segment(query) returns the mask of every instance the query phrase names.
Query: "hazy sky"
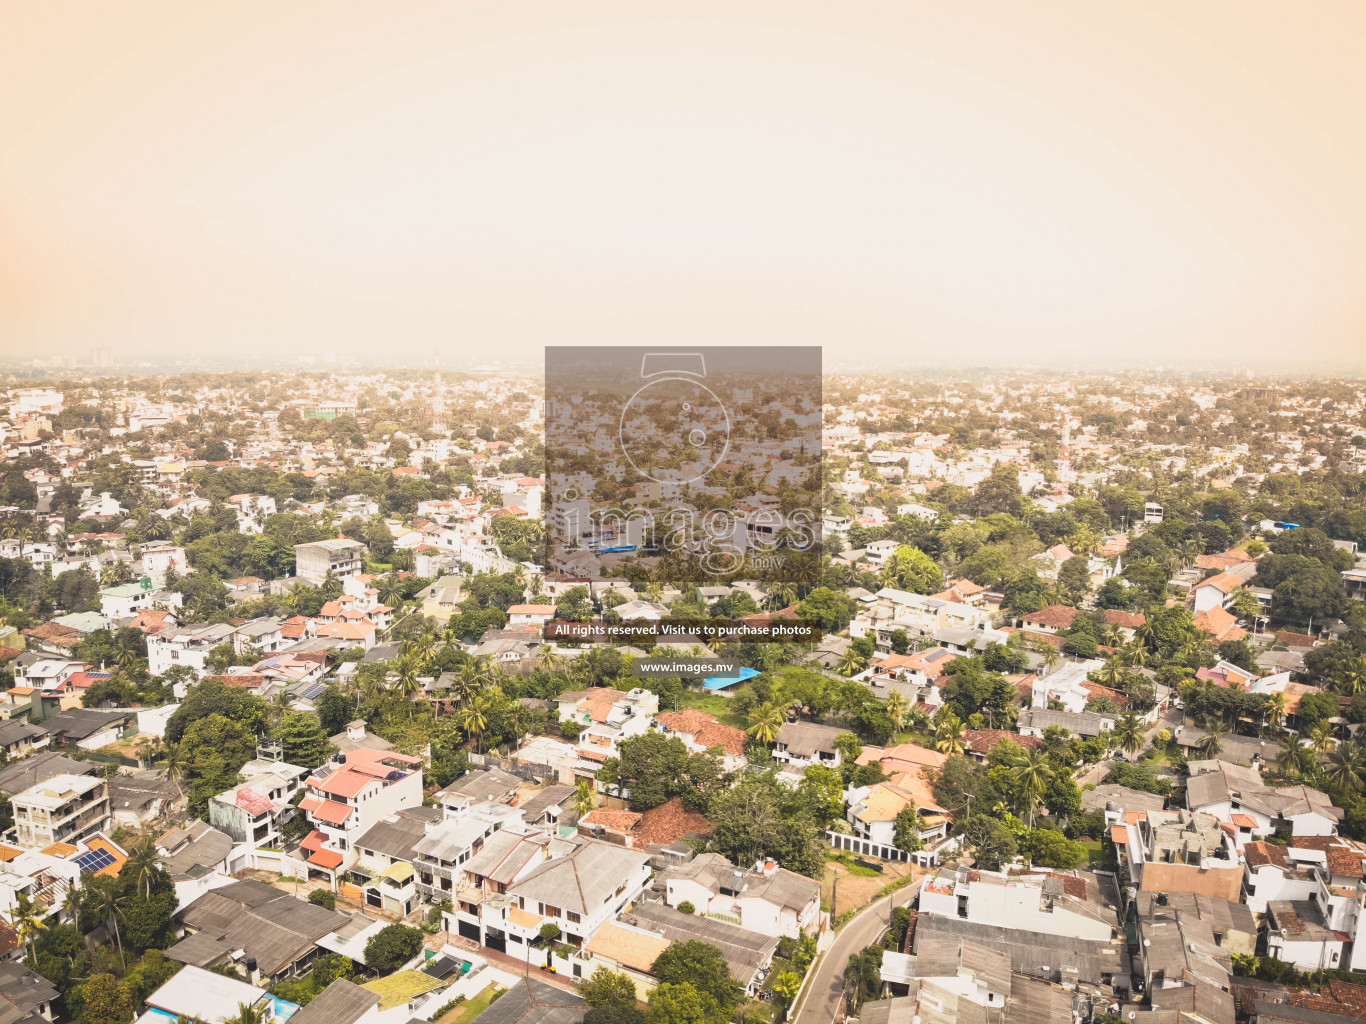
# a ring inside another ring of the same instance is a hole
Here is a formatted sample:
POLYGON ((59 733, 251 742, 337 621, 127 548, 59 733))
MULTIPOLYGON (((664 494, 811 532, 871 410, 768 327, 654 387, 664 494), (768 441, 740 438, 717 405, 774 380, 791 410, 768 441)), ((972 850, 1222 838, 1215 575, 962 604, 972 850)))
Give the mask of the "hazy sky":
POLYGON ((461 366, 496 356, 537 356, 543 343, 822 343, 829 364, 847 358, 986 362, 1073 357, 1301 364, 1310 358, 1363 365, 1366 352, 1366 6, 1361 0, 1019 3, 581 0, 465 2, 64 2, 9 3, 0 17, 0 354, 87 354, 91 345, 114 345, 123 357, 226 352, 396 354, 461 366))

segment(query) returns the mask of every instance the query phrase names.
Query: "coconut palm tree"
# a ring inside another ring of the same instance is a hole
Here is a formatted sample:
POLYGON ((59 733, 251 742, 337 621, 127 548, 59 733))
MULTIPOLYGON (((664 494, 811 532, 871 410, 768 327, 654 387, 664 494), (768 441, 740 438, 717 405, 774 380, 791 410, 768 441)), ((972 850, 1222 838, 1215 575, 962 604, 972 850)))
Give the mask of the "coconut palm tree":
POLYGON ((1108 659, 1097 673, 1101 682, 1110 687, 1117 687, 1124 679, 1126 675, 1124 667, 1119 658, 1113 657, 1108 659))
POLYGON ((225 1019, 222 1024, 266 1024, 273 1019, 273 1014, 267 1003, 263 1000, 253 1004, 239 1003, 237 1013, 225 1019))
POLYGON ((1289 703, 1289 696, 1283 691, 1274 691, 1268 695, 1265 705, 1265 712, 1267 721, 1273 729, 1278 729, 1288 713, 1289 703))
POLYGON ((1205 724, 1205 730, 1207 734, 1201 742, 1199 748, 1203 757, 1207 759, 1213 758, 1222 751, 1222 738, 1228 733, 1228 728, 1221 719, 1215 717, 1207 720, 1205 724))
POLYGON ((108 931, 112 932, 119 953, 120 963, 126 967, 126 960, 122 946, 121 925, 123 918, 123 901, 112 885, 86 886, 94 892, 95 900, 102 913, 103 921, 108 931))
POLYGON ((842 675, 851 676, 862 670, 863 662, 857 651, 850 645, 840 657, 835 667, 836 672, 842 675))
POLYGON ((1324 772, 1324 781, 1335 788, 1357 792, 1363 790, 1363 780, 1366 776, 1366 759, 1360 746, 1355 744, 1343 745, 1329 755, 1324 772))
POLYGON ((1366 655, 1356 657, 1350 662, 1339 684, 1339 689, 1343 694, 1354 696, 1366 691, 1366 655))
POLYGON ((1124 635, 1123 629, 1119 624, 1111 622, 1106 624, 1102 632, 1102 638, 1104 643, 1108 646, 1115 647, 1119 647, 1123 641, 1124 635))
MULTIPOLYGON (((393 664, 394 673, 389 683, 389 689, 394 693, 411 701, 423 689, 420 681, 421 667, 417 658, 412 654, 403 654, 393 664)), ((410 709, 410 718, 412 713, 410 709)))
POLYGON ((563 663, 563 657, 551 644, 542 644, 539 648, 537 654, 537 667, 549 673, 557 671, 563 663))
POLYGON ((761 744, 770 745, 774 743, 779 732, 786 721, 787 708, 783 705, 765 701, 751 710, 747 719, 746 733, 761 744))
POLYGON ((1306 737, 1309 741, 1309 745, 1316 755, 1324 755, 1335 746, 1337 741, 1335 729, 1333 723, 1326 719, 1317 722, 1310 728, 1306 737))
POLYGON ((591 783, 585 778, 581 778, 576 782, 575 791, 571 798, 570 806, 577 819, 581 819, 596 806, 596 795, 591 783))
POLYGON ((948 754, 961 754, 965 747, 965 726, 951 708, 943 708, 936 717, 935 741, 936 750, 948 754))
POLYGON ((150 898, 150 888, 160 869, 158 862, 158 854, 155 842, 150 836, 144 836, 138 843, 125 865, 123 871, 128 873, 134 880, 136 887, 142 889, 144 898, 150 898))
POLYGON ((482 753, 482 737, 488 726, 488 716, 492 702, 488 696, 480 696, 475 698, 458 712, 458 724, 469 735, 475 738, 477 752, 482 753))
POLYGON ((1280 756, 1279 763, 1282 772, 1291 775, 1303 776, 1311 774, 1317 765, 1317 757, 1309 747, 1294 743, 1280 756))
POLYGON ((136 633, 131 630, 120 630, 115 637, 112 654, 114 664, 122 671, 126 673, 130 671, 142 661, 144 657, 143 652, 139 648, 139 641, 136 633))
POLYGON ((1047 754, 1041 749, 1025 750, 1012 766, 1013 772, 1020 785, 1029 824, 1032 828, 1036 809, 1055 776, 1055 771, 1047 754))
POLYGON ((768 603, 772 609, 781 609, 790 606, 796 599, 798 591, 796 585, 789 582, 775 583, 769 590, 768 597, 768 603))
POLYGON ((34 955, 34 942, 38 933, 47 930, 48 925, 34 902, 24 892, 16 893, 15 905, 8 913, 10 920, 19 936, 28 949, 28 954, 31 959, 34 955))
POLYGON ((278 728, 283 719, 284 715, 292 710, 292 698, 287 690, 282 690, 270 696, 267 707, 267 716, 271 729, 278 728))
POLYGON ((902 691, 894 690, 888 696, 884 704, 884 712, 893 724, 894 729, 900 729, 907 706, 907 699, 902 691))
POLYGON ((1142 749, 1146 741, 1145 732, 1142 721, 1134 711, 1127 711, 1118 718, 1114 732, 1114 738, 1119 747, 1130 754, 1136 753, 1142 749))
POLYGON ((182 785, 190 770, 190 761, 187 750, 178 743, 170 743, 165 746, 162 757, 160 770, 162 777, 176 786, 179 797, 184 797, 182 785))
POLYGON ((1045 674, 1052 671, 1062 660, 1062 655, 1058 648, 1050 644, 1045 644, 1044 649, 1040 652, 1045 670, 1045 674))
POLYGON ((1146 663, 1148 655, 1145 647, 1135 640, 1124 645, 1121 651, 1121 655, 1126 665, 1133 667, 1142 667, 1146 663))

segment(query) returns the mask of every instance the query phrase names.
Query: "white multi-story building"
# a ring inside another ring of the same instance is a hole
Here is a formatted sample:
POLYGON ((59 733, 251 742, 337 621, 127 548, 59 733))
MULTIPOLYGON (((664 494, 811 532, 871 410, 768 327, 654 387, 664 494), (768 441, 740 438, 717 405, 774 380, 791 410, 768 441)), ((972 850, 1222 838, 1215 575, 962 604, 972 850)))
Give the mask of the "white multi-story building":
POLYGON ((49 779, 11 797, 16 841, 19 846, 29 848, 44 848, 58 842, 72 844, 108 829, 113 821, 107 783, 104 779, 81 775, 63 774, 49 779))
POLYGON ((334 885, 344 865, 356 859, 356 840, 380 820, 401 810, 421 806, 423 799, 421 759, 391 751, 363 748, 336 756, 342 760, 329 762, 307 779, 307 794, 300 804, 314 830, 303 842, 311 877, 316 873, 334 885))
POLYGON ((446 914, 446 927, 491 948, 531 962, 549 963, 568 973, 570 964, 547 947, 539 935, 543 924, 559 925, 561 942, 578 950, 640 894, 651 876, 648 853, 580 836, 565 840, 553 839, 541 832, 517 834, 505 829, 491 836, 481 851, 466 862, 454 909, 446 914))
POLYGON ((154 676, 163 674, 178 665, 191 668, 197 676, 205 675, 208 656, 213 649, 225 643, 234 643, 236 629, 227 623, 199 623, 172 627, 147 636, 148 658, 148 671, 154 676))

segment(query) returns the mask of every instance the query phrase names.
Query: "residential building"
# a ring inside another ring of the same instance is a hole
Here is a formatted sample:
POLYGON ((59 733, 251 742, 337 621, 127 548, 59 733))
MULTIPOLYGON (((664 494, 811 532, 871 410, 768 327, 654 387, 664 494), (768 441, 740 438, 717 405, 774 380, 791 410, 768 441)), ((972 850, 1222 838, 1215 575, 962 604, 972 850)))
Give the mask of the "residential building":
POLYGON ((360 749, 337 757, 345 760, 327 762, 307 779, 308 792, 299 806, 306 814, 313 830, 303 843, 312 878, 315 874, 335 886, 341 867, 356 860, 356 841, 378 821, 405 809, 420 806, 423 802, 421 759, 391 751, 360 749))
POLYGON ((578 949, 641 893, 650 875, 649 854, 609 843, 578 837, 560 841, 505 833, 491 837, 483 849, 465 863, 464 883, 459 889, 448 929, 473 938, 476 931, 482 944, 528 961, 544 960, 547 955, 538 937, 541 926, 553 922, 562 929, 561 941, 578 949))
POLYGON ((318 940, 350 924, 349 916, 323 908, 257 880, 243 880, 206 892, 176 912, 175 919, 185 932, 185 937, 165 951, 168 959, 200 968, 230 964, 248 973, 253 982, 273 982, 293 977, 308 966, 319 951, 318 940))
POLYGON ((282 762, 259 759, 246 763, 240 772, 246 781, 214 797, 208 803, 209 823, 232 838, 234 842, 247 844, 254 847, 277 846, 281 843, 281 826, 298 814, 292 801, 302 787, 308 769, 282 762))
POLYGON ((170 627, 147 637, 148 669, 152 675, 161 675, 178 665, 192 669, 197 679, 206 673, 208 655, 216 648, 225 644, 235 645, 236 628, 226 623, 199 623, 170 627))
POLYGON ((923 882, 920 894, 921 913, 961 918, 970 922, 1039 933, 1108 942, 1118 934, 1119 889, 1113 876, 1077 871, 1038 870, 1020 875, 983 871, 945 868, 923 882))
POLYGON ((689 707, 680 711, 658 713, 655 717, 655 722, 666 734, 678 736, 692 752, 703 752, 716 749, 721 750, 723 769, 728 772, 735 771, 747 764, 745 752, 746 736, 744 730, 736 727, 724 725, 714 716, 689 707))
POLYGON ((696 913, 732 923, 753 932, 772 937, 798 937, 801 933, 816 934, 826 929, 828 919, 820 906, 820 886, 817 881, 778 866, 771 861, 761 861, 748 869, 739 869, 720 854, 701 854, 686 864, 668 868, 656 879, 653 889, 662 892, 666 904, 676 909, 683 903, 692 903, 696 913))
POLYGON ((416 871, 416 887, 421 898, 434 903, 454 898, 462 879, 465 864, 482 849, 489 838, 506 827, 522 834, 523 813, 507 804, 473 800, 468 797, 453 799, 443 795, 441 820, 426 825, 421 835, 412 844, 412 863, 416 871))
POLYGON ((104 779, 81 775, 62 774, 51 778, 12 796, 15 836, 19 847, 44 848, 56 843, 72 844, 109 829, 113 823, 107 783, 104 779))
POLYGON ((820 764, 829 767, 839 767, 843 759, 843 755, 835 743, 836 738, 848 730, 837 727, 805 722, 788 722, 781 727, 777 735, 773 753, 775 759, 796 767, 803 767, 813 764, 820 764))
POLYGON ((850 787, 846 792, 847 819, 854 830, 851 836, 832 831, 827 835, 834 847, 885 860, 912 861, 924 865, 938 863, 936 848, 947 836, 952 817, 936 800, 928 783, 917 772, 896 774, 890 780, 863 787, 850 787), (901 849, 894 838, 897 817, 908 808, 917 815, 921 826, 917 833, 925 848, 914 852, 901 849))
POLYGON ((330 574, 338 580, 362 571, 365 547, 361 543, 341 537, 295 545, 296 575, 319 586, 330 574))
POLYGON ((1111 835, 1119 857, 1119 876, 1135 888, 1145 892, 1191 893, 1238 901, 1244 873, 1234 842, 1214 815, 1181 811, 1150 811, 1131 815, 1135 820, 1111 824, 1111 835))
POLYGON ((272 997, 268 991, 255 984, 190 965, 184 967, 146 999, 146 1005, 157 1014, 158 1019, 181 1019, 199 1021, 205 1024, 220 1024, 231 1019, 238 1019, 242 1007, 252 1008, 262 1014, 262 1024, 282 1024, 298 1005, 272 997))

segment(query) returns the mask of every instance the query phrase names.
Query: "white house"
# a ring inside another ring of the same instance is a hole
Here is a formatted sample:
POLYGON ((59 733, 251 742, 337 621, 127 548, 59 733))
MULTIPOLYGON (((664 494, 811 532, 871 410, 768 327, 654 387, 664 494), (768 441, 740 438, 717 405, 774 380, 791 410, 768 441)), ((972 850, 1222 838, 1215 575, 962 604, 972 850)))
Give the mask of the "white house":
POLYGON ((1119 894, 1113 878, 1079 871, 1016 875, 961 869, 941 869, 938 875, 924 879, 920 892, 920 912, 967 920, 972 923, 1108 942, 1116 926, 1119 894))
POLYGON ((675 908, 689 902, 698 914, 737 923, 744 928, 767 936, 796 938, 802 933, 815 934, 825 930, 827 919, 820 906, 820 886, 817 881, 779 867, 771 861, 761 861, 748 870, 738 869, 722 855, 713 853, 700 855, 687 864, 666 869, 656 883, 656 889, 662 884, 667 905, 675 908))

